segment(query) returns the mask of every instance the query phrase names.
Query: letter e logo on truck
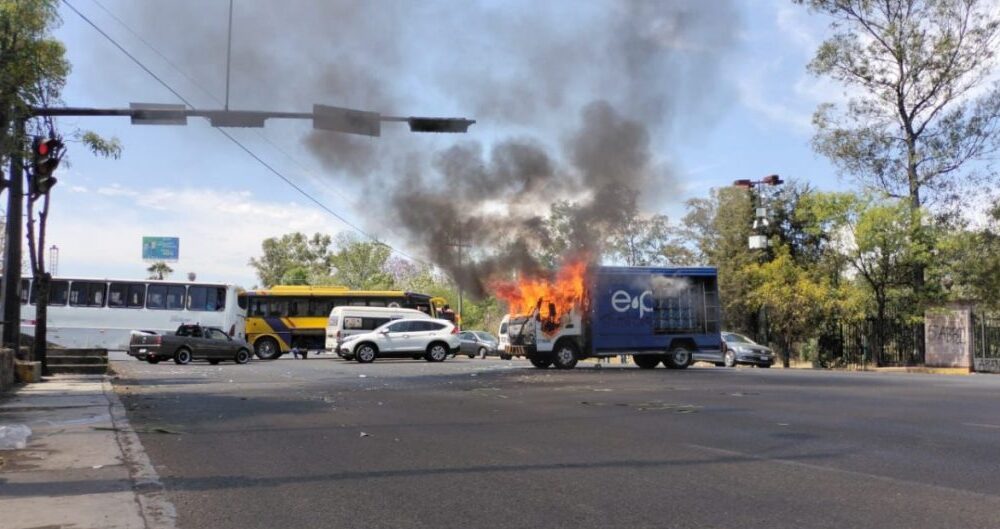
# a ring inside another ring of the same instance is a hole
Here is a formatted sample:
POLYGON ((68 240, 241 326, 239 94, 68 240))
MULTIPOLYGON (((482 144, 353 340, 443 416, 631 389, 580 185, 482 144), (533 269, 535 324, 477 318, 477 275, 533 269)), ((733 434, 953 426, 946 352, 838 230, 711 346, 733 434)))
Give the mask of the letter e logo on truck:
POLYGON ((617 290, 612 294, 611 301, 612 306, 616 312, 623 313, 633 309, 638 309, 640 320, 646 312, 652 312, 653 308, 646 303, 647 298, 652 294, 651 290, 644 291, 641 295, 634 297, 626 291, 622 290, 617 290))

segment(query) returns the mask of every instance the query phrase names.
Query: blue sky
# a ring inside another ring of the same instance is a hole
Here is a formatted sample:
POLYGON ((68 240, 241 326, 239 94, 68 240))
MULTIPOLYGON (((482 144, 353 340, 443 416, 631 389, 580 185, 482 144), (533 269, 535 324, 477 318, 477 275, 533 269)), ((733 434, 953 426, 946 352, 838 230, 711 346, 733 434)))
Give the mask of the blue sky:
MULTIPOLYGON (((191 120, 187 127, 131 126, 127 119, 60 119, 61 130, 88 129, 121 139, 125 152, 120 160, 99 159, 71 144, 70 167, 61 169, 53 197, 49 242, 60 247, 60 276, 140 277, 145 273, 139 250, 143 234, 181 237, 181 260, 173 266, 179 276, 194 270, 200 279, 253 285, 257 282, 246 261, 259 253, 261 239, 292 231, 337 233, 349 227, 309 202, 201 120, 191 120)), ((839 180, 828 162, 812 152, 810 117, 818 102, 842 99, 842 89, 810 76, 804 68, 827 30, 825 21, 786 0, 747 0, 733 3, 734 11, 716 14, 737 21, 708 97, 696 106, 676 108, 674 119, 653 136, 655 157, 673 167, 678 190, 649 209, 677 219, 684 214, 683 201, 740 178, 754 178, 774 173, 809 182, 821 189, 843 189, 851 184, 839 180)), ((557 145, 573 115, 544 115, 530 121, 490 120, 447 93, 446 84, 427 87, 423 77, 445 63, 451 71, 462 71, 462 60, 480 68, 504 69, 503 40, 493 40, 488 28, 467 38, 428 40, 426 46, 401 46, 389 53, 394 75, 378 79, 397 95, 395 112, 406 115, 458 115, 480 119, 467 136, 437 135, 413 141, 405 130, 385 125, 383 137, 364 141, 378 155, 389 155, 406 140, 422 149, 440 149, 458 141, 479 141, 487 145, 509 134, 528 134, 548 144, 557 145)), ((362 188, 303 147, 301 139, 311 131, 309 122, 269 122, 265 129, 229 129, 259 155, 342 216, 408 252, 420 253, 390 231, 380 231, 377 194, 362 188)), ((172 103, 180 102, 69 9, 62 7, 63 24, 55 33, 66 45, 73 70, 62 96, 68 106, 123 107, 138 101, 172 103)), ((215 49, 202 49, 204 60, 180 74, 91 0, 70 0, 81 11, 195 104, 206 109, 219 105, 188 78, 223 98, 225 40, 215 49)), ((342 99, 301 86, 293 69, 265 82, 293 94, 273 100, 257 97, 262 81, 233 77, 233 107, 274 104, 280 110, 310 110, 304 101, 368 108, 377 100, 372 94, 349 93, 342 99)), ((138 2, 102 0, 103 6, 134 28, 162 29, 142 33, 168 59, 186 70, 190 51, 176 47, 195 26, 171 21, 169 8, 151 13, 138 2)), ((306 47, 289 27, 259 36, 251 46, 238 28, 245 17, 263 17, 277 2, 237 0, 234 58, 247 46, 281 56, 306 47)), ((224 26, 227 4, 224 0, 206 0, 198 24, 224 26)), ((594 24, 599 14, 577 11, 569 18, 552 6, 551 16, 565 24, 552 31, 578 31, 572 24, 594 24)), ((532 2, 483 2, 479 8, 511 18, 519 9, 530 9, 532 2)), ((440 17, 447 28, 462 22, 446 20, 448 2, 429 2, 426 17, 440 17)), ((592 94, 570 84, 559 97, 585 102, 592 94)), ((403 24, 397 38, 424 42, 403 24)), ((696 86, 699 79, 676 81, 696 86)), ((386 0, 387 9, 403 0, 386 0)), ((688 53, 683 42, 676 53, 688 53)))

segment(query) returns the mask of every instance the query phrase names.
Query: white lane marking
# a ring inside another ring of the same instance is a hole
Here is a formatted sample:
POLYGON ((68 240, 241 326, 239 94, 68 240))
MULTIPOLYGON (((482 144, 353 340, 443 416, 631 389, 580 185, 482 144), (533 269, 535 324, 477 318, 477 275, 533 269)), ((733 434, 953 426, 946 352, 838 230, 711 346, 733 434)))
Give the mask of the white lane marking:
POLYGON ((983 428, 998 429, 1000 429, 1000 425, 989 424, 979 423, 962 423, 963 425, 968 426, 983 428))
POLYGON ((855 477, 859 477, 899 485, 924 488, 997 501, 1000 496, 992 494, 935 484, 896 478, 888 476, 807 463, 787 459, 775 458, 697 444, 686 443, 684 446, 696 449, 763 462, 775 463, 800 468, 823 471, 855 477))
POLYGON ((135 499, 147 529, 176 529, 176 509, 167 497, 165 489, 157 473, 148 458, 137 435, 132 428, 127 418, 125 409, 114 390, 108 378, 102 382, 103 391, 109 402, 109 410, 115 430, 117 442, 125 458, 123 462, 126 466, 134 484, 135 499))

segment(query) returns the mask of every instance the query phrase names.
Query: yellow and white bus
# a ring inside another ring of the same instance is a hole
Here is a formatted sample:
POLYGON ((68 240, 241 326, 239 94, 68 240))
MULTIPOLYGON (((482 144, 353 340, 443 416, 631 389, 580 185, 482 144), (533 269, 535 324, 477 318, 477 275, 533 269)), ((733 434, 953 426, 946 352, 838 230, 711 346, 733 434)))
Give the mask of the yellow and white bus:
POLYGON ((240 298, 240 305, 246 308, 246 339, 254 347, 255 353, 260 359, 275 359, 295 348, 305 351, 323 350, 325 346, 325 332, 328 318, 333 308, 339 306, 401 307, 421 310, 434 317, 438 316, 435 304, 440 300, 427 295, 401 291, 358 291, 339 286, 315 286, 279 285, 271 288, 244 292, 240 298))

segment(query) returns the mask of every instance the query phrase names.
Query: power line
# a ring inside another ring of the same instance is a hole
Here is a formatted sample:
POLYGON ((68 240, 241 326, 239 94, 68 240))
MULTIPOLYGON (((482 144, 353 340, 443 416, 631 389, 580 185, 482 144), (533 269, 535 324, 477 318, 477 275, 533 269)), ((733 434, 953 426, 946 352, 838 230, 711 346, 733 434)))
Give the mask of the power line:
MULTIPOLYGON (((107 8, 98 0, 90 0, 95 4, 130 34, 169 65, 172 69, 181 75, 192 85, 218 104, 222 105, 225 103, 198 81, 189 75, 177 64, 145 38, 107 8)), ((271 140, 264 132, 254 129, 254 133, 262 140, 279 152, 311 177, 319 179, 316 173, 279 145, 271 140)), ((343 193, 334 186, 328 189, 346 202, 353 202, 354 198, 343 193)))
MULTIPOLYGON (((393 252, 413 261, 426 265, 427 263, 385 243, 380 241, 375 237, 346 219, 314 197, 256 154, 248 147, 222 128, 215 127, 215 129, 268 170, 303 196, 326 212, 333 216, 349 227, 370 240, 386 246, 393 252)), ((67 0, 61 0, 68 7, 143 70, 185 104, 193 110, 198 110, 193 104, 118 43, 114 38, 104 31, 95 23, 75 7, 67 0)), ((146 42, 147 46, 153 47, 146 42)))

